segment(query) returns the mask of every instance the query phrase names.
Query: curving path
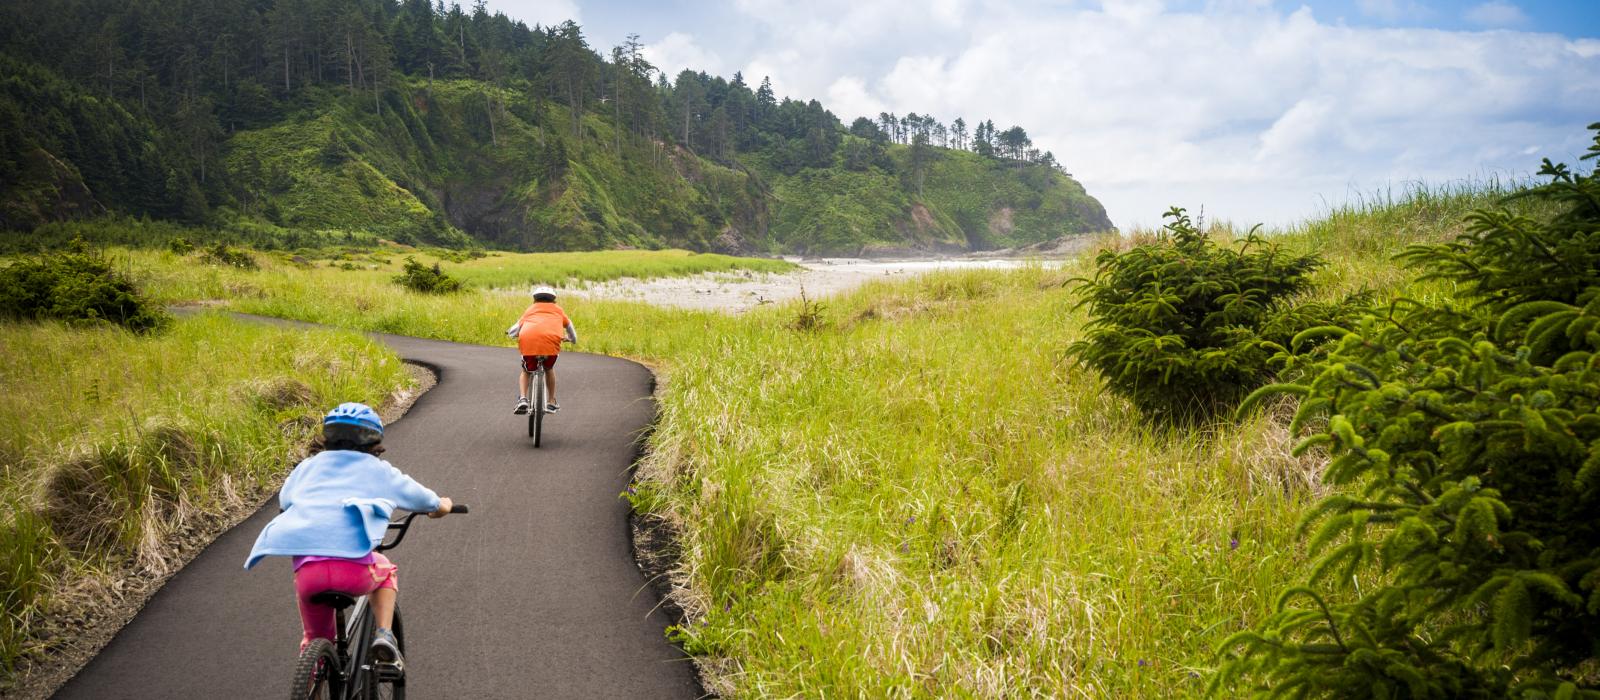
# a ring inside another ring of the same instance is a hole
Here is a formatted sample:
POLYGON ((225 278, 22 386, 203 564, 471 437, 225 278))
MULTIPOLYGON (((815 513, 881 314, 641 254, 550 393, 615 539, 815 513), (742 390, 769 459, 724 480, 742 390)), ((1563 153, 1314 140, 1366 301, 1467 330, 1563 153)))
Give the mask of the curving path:
MULTIPOLYGON (((691 698, 701 695, 690 661, 662 635, 667 621, 631 556, 626 503, 618 498, 637 450, 637 438, 653 417, 652 376, 639 364, 602 356, 564 352, 559 365, 563 411, 547 418, 543 447, 535 450, 526 434, 526 418, 512 414, 516 358, 515 350, 375 334, 405 358, 435 367, 440 381, 386 432, 384 458, 440 493, 472 507, 471 515, 417 521, 403 545, 390 553, 399 568, 407 640, 408 691, 412 698, 691 698)), ((269 558, 248 573, 241 568, 258 531, 277 511, 275 498, 245 522, 220 537, 164 586, 100 654, 58 693, 57 698, 280 698, 286 695, 300 633, 287 558, 269 558)))

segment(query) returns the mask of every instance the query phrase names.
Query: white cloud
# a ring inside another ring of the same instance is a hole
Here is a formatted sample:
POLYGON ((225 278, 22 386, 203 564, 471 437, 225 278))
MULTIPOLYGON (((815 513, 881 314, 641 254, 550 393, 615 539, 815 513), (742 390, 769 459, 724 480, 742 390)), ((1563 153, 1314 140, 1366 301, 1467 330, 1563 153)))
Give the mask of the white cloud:
POLYGON ((828 87, 825 106, 839 116, 848 125, 856 115, 874 117, 885 109, 882 102, 868 93, 865 83, 860 77, 846 76, 840 78, 828 87))
POLYGON ((650 42, 642 47, 641 52, 647 60, 671 80, 675 80, 678 73, 685 69, 706 72, 713 75, 724 74, 724 64, 717 54, 707 50, 698 45, 692 36, 674 31, 658 41, 650 42))
MULTIPOLYGON (((726 53, 728 69, 741 68, 751 85, 770 75, 779 96, 822 100, 844 122, 882 112, 933 114, 943 121, 992 119, 1001 128, 1023 125, 1038 147, 1050 150, 1107 208, 1118 225, 1159 223, 1159 214, 1174 203, 1240 222, 1287 222, 1380 188, 1421 180, 1438 181, 1533 169, 1526 146, 1539 143, 1541 156, 1570 161, 1588 141, 1582 127, 1596 118, 1593 105, 1600 104, 1600 41, 1547 34, 1355 27, 1321 21, 1305 6, 1288 12, 1265 0, 1210 0, 1204 13, 1169 11, 1157 2, 1083 2, 1046 8, 1019 0, 913 8, 892 0, 819 0, 806 6, 773 0, 735 0, 749 22, 736 29, 756 35, 753 50, 726 53)), ((1374 11, 1417 12, 1415 3, 1397 0, 1372 6, 1374 11)))
POLYGON ((1301 153, 1316 146, 1329 136, 1333 126, 1330 122, 1336 106, 1331 97, 1319 96, 1299 100, 1276 120, 1271 127, 1259 136, 1260 146, 1255 155, 1257 161, 1276 159, 1301 153))
POLYGON ((1470 22, 1481 26, 1499 28, 1524 26, 1528 19, 1517 5, 1501 0, 1492 0, 1470 8, 1465 14, 1465 18, 1470 22))
POLYGON ((513 19, 520 20, 528 25, 555 26, 569 19, 581 23, 582 21, 579 8, 573 0, 496 0, 491 8, 491 12, 502 12, 513 19))

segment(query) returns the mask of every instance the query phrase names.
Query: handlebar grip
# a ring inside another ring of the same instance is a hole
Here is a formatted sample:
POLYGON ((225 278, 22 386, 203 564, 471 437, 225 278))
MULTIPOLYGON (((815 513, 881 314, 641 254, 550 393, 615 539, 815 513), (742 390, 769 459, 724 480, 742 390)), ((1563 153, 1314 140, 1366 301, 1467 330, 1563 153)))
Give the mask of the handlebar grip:
POLYGON ((469 513, 468 506, 464 504, 454 504, 449 512, 452 514, 465 514, 469 513))

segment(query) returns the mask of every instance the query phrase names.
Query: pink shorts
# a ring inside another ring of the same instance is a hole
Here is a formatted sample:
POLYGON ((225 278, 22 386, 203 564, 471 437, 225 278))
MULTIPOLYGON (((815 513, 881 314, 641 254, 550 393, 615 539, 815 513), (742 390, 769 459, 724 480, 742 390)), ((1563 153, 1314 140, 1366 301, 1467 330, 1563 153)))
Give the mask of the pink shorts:
POLYGON ((334 591, 357 597, 369 594, 381 588, 397 590, 397 567, 382 554, 372 553, 373 563, 367 564, 341 559, 327 559, 304 562, 294 574, 296 591, 304 632, 301 648, 315 638, 335 639, 335 608, 310 602, 312 597, 323 592, 334 591))

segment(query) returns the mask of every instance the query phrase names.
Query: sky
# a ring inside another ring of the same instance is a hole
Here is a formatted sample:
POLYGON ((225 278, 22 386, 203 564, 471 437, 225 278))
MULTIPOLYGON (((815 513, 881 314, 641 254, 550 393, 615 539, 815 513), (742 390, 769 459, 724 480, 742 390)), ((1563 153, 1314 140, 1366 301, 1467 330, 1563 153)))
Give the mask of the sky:
POLYGON ((637 33, 651 62, 671 76, 686 68, 729 77, 739 70, 752 85, 769 76, 779 96, 819 100, 844 122, 886 111, 1023 126, 1040 150, 1048 150, 1099 200, 1122 230, 1160 225, 1162 212, 1175 205, 1241 225, 1288 226, 1344 205, 1397 196, 1409 189, 1529 178, 1545 157, 1574 164, 1592 139, 1585 125, 1600 120, 1600 0, 1537 2, 1530 0, 988 0, 807 0, 730 0, 630 2, 619 0, 488 0, 489 8, 533 24, 575 19, 601 53, 637 33))

